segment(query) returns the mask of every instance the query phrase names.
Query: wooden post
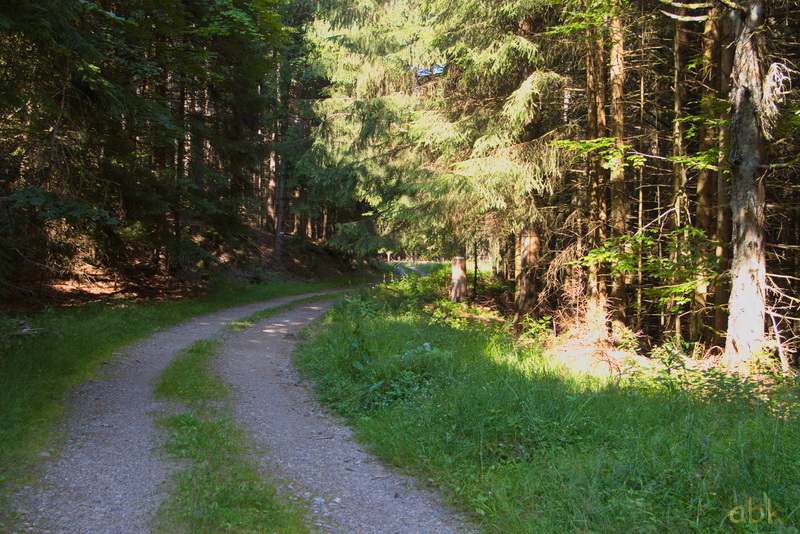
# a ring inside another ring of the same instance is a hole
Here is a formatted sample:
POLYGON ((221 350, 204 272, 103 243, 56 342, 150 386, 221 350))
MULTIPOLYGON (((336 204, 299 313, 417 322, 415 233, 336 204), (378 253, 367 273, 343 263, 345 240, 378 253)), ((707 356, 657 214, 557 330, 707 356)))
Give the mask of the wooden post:
POLYGON ((450 294, 450 300, 454 302, 462 302, 466 291, 467 284, 466 261, 465 257, 457 256, 452 259, 452 282, 450 294))
POLYGON ((474 267, 473 284, 472 302, 477 301, 478 270, 478 253, 477 242, 474 246, 474 267))
POLYGON ((517 246, 518 252, 516 260, 516 278, 515 301, 516 314, 518 317, 527 314, 536 319, 535 312, 538 299, 538 289, 537 270, 540 257, 541 238, 537 224, 530 224, 519 234, 517 246))

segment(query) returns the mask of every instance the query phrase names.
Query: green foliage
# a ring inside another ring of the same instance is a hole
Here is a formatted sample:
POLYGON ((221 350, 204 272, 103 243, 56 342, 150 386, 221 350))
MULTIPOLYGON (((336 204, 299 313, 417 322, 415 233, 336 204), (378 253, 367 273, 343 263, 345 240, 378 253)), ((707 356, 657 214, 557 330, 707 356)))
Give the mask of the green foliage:
POLYGON ((644 155, 635 152, 629 153, 631 146, 627 145, 618 146, 616 138, 604 137, 597 137, 599 138, 584 140, 563 140, 555 141, 554 145, 574 153, 573 162, 589 154, 596 154, 603 162, 602 166, 606 169, 610 169, 615 165, 622 164, 623 166, 640 167, 644 165, 645 161, 644 155))
MULTIPOLYGON (((331 83, 328 99, 317 106, 322 124, 305 166, 315 169, 310 183, 327 188, 334 199, 347 190, 363 205, 352 213, 371 213, 375 224, 350 223, 341 225, 335 241, 347 243, 348 249, 375 247, 436 256, 458 246, 491 218, 502 219, 505 227, 531 216, 530 196, 551 194, 561 181, 568 162, 562 151, 548 142, 564 133, 546 133, 556 122, 553 101, 562 94, 568 78, 547 68, 540 45, 533 39, 508 31, 510 23, 548 9, 545 2, 512 2, 501 5, 476 1, 461 5, 447 1, 403 2, 380 4, 368 18, 328 16, 317 21, 311 37, 320 54, 314 65, 331 83), (382 240, 368 238, 369 233, 377 234, 382 240)), ((344 2, 340 10, 356 9, 357 2, 344 2)))
POLYGON ((553 326, 552 317, 546 316, 536 320, 532 320, 529 316, 525 315, 519 322, 520 326, 519 340, 532 341, 544 345, 553 334, 553 326))
MULTIPOLYGON (((13 260, 58 268, 72 267, 58 258, 92 261, 113 268, 133 258, 169 257, 172 270, 193 268, 186 243, 216 252, 225 245, 231 251, 240 247, 251 208, 251 184, 269 149, 262 133, 269 130, 276 104, 262 95, 275 53, 285 34, 278 12, 282 5, 273 1, 216 2, 139 0, 122 4, 89 1, 58 3, 39 1, 5 3, 0 10, 0 22, 7 30, 1 36, 0 66, 15 77, 0 76, 1 151, 10 156, 0 159, 0 193, 3 230, 11 234, 13 260), (132 228, 147 235, 143 241, 127 240, 132 228), (62 254, 50 254, 51 249, 66 251, 62 254), (55 232, 52 221, 63 225, 55 232)), ((0 284, 16 273, 0 270, 0 284)))
POLYGON ((85 224, 93 227, 99 223, 110 225, 116 225, 120 223, 119 219, 110 216, 107 210, 94 208, 82 199, 60 198, 52 193, 45 192, 40 188, 30 188, 14 191, 9 197, 11 204, 9 210, 11 215, 18 211, 29 210, 34 211, 36 216, 48 220, 64 219, 71 224, 85 224))
POLYGON ((800 464, 795 460, 794 445, 800 436, 800 391, 794 381, 770 389, 719 373, 687 374, 677 356, 654 376, 604 383, 552 368, 532 346, 530 351, 512 345, 504 334, 480 328, 458 328, 432 320, 418 298, 436 299, 431 293, 387 291, 368 301, 345 303, 333 311, 313 339, 299 349, 298 362, 305 374, 313 380, 319 396, 353 421, 359 434, 384 461, 421 473, 456 505, 491 532, 633 531, 638 532, 744 532, 728 515, 739 505, 779 505, 782 528, 793 532, 798 526, 800 464), (354 320, 370 343, 371 365, 353 373, 349 350, 354 334, 354 320), (369 305, 369 317, 352 312, 369 305))
POLYGON ((503 113, 511 122, 511 127, 517 129, 525 126, 534 119, 541 110, 543 98, 549 93, 562 90, 566 81, 564 77, 554 72, 543 72, 537 71, 532 74, 509 96, 503 109, 503 113))
POLYGON ((654 298, 662 310, 671 313, 681 310, 690 300, 695 289, 706 280, 715 277, 719 259, 702 252, 713 244, 701 229, 690 227, 686 227, 661 234, 657 229, 647 228, 631 236, 626 236, 606 241, 601 247, 591 250, 583 259, 583 265, 598 264, 607 266, 611 273, 634 273, 640 270, 647 277, 654 281, 654 285, 646 290, 648 295, 654 298))

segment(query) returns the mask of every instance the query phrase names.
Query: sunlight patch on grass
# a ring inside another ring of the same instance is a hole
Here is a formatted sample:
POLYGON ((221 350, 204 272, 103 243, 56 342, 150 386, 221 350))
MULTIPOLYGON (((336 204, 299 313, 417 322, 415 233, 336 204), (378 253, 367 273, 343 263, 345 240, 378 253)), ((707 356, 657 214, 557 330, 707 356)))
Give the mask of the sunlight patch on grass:
POLYGON ((744 532, 772 528, 795 533, 800 523, 800 464, 795 453, 800 434, 797 385, 790 383, 769 393, 732 377, 707 376, 705 382, 689 382, 668 372, 628 379, 604 379, 571 372, 546 360, 538 346, 514 346, 502 328, 491 328, 448 314, 438 316, 430 310, 447 308, 423 305, 435 296, 422 280, 397 282, 390 290, 347 300, 332 310, 312 341, 299 347, 298 362, 305 375, 314 382, 319 397, 354 423, 358 434, 384 461, 418 472, 442 489, 444 496, 491 532, 744 532), (740 506, 765 506, 768 498, 773 510, 780 505, 782 525, 749 525, 732 522, 730 512, 740 506))

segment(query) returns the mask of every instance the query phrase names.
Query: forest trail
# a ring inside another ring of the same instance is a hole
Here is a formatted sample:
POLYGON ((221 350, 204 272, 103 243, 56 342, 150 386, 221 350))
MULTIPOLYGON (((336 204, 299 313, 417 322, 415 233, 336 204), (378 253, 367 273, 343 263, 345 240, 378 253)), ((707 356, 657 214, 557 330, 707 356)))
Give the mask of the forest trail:
MULTIPOLYGON (((152 386, 175 355, 196 341, 221 336, 228 324, 258 311, 330 291, 282 298, 241 306, 199 317, 128 347, 101 374, 70 394, 71 411, 63 429, 66 439, 54 458, 43 465, 37 486, 27 487, 17 496, 18 531, 65 533, 150 533, 152 519, 164 495, 163 486, 172 468, 159 457, 157 433, 153 424, 153 413, 165 407, 153 398, 152 386)), ((222 350, 218 362, 225 379, 234 387, 234 412, 258 443, 267 445, 263 464, 277 467, 278 475, 298 481, 286 484, 314 507, 314 521, 321 530, 340 532, 459 532, 456 526, 445 526, 451 520, 434 496, 414 490, 411 481, 390 472, 360 450, 350 436, 349 430, 323 413, 299 381, 289 359, 294 342, 288 337, 321 315, 327 305, 318 303, 299 307, 260 322, 255 327, 231 336, 222 350)))
POLYGON ((294 346, 293 334, 323 313, 327 303, 313 303, 298 307, 284 314, 264 320, 253 328, 236 335, 226 344, 217 360, 221 378, 236 388, 235 416, 267 451, 262 461, 288 481, 289 489, 311 504, 315 526, 326 532, 379 534, 386 533, 446 533, 467 532, 472 530, 448 512, 435 494, 417 488, 413 479, 390 470, 365 451, 354 439, 351 430, 322 409, 303 384, 290 356, 294 346))

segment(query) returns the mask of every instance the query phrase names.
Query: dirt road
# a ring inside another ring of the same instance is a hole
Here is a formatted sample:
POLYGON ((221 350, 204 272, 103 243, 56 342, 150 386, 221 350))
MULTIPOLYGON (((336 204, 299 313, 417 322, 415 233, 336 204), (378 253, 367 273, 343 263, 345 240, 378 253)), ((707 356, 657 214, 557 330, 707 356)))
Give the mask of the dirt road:
MULTIPOLYGON (((423 533, 466 531, 432 494, 414 489, 413 481, 391 471, 365 453, 352 438, 349 429, 324 412, 310 396, 289 360, 294 340, 289 336, 321 315, 328 304, 306 304, 270 318, 245 331, 229 336, 216 362, 222 377, 234 388, 233 410, 240 422, 266 451, 260 460, 285 479, 285 490, 308 502, 313 511, 308 520, 320 531, 364 533, 392 532, 423 533)), ((191 320, 124 349, 96 378, 70 394, 71 414, 64 424, 65 442, 43 467, 38 485, 24 489, 17 498, 21 532, 98 533, 150 533, 152 519, 164 494, 163 487, 171 469, 157 454, 158 441, 152 415, 162 407, 153 397, 152 385, 176 354, 198 340, 223 336, 227 324, 260 310, 309 296, 301 295, 237 307, 191 320)))

